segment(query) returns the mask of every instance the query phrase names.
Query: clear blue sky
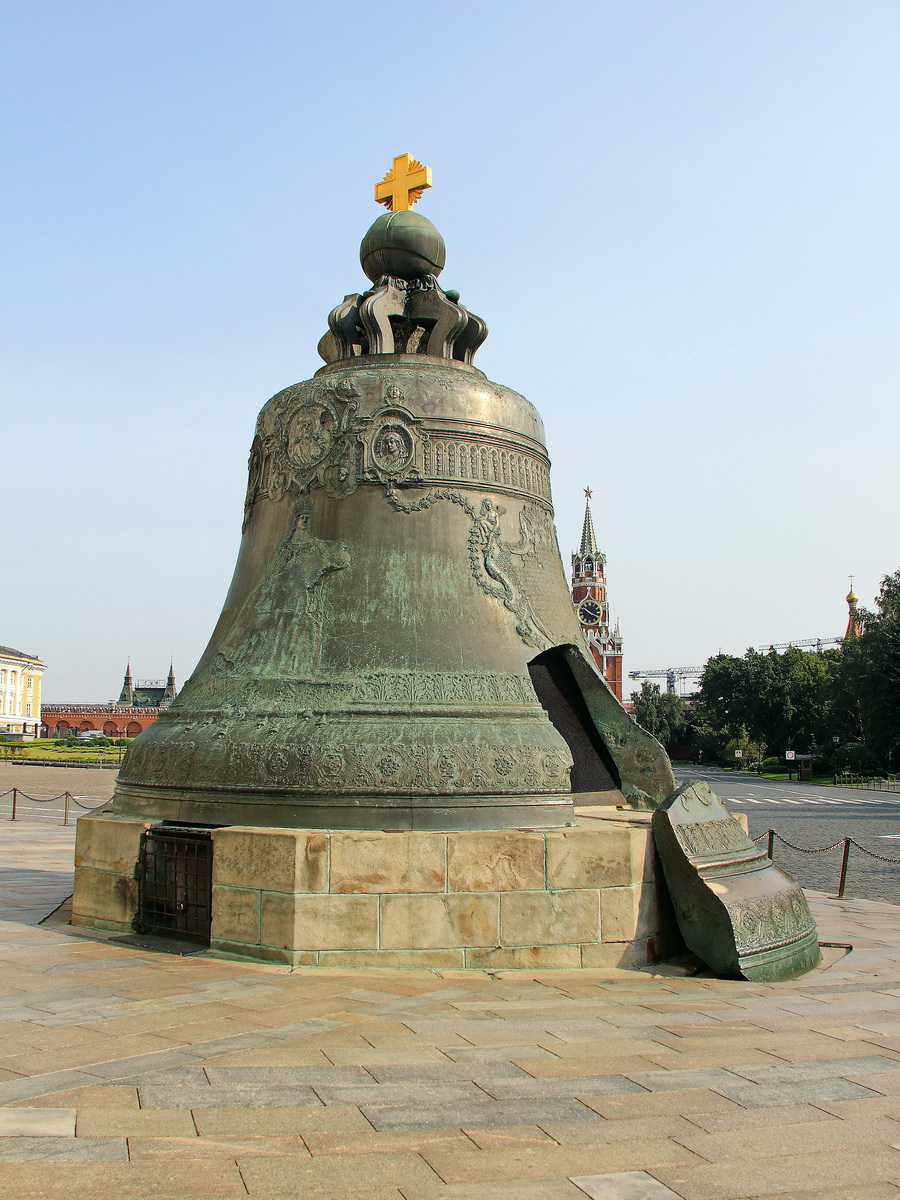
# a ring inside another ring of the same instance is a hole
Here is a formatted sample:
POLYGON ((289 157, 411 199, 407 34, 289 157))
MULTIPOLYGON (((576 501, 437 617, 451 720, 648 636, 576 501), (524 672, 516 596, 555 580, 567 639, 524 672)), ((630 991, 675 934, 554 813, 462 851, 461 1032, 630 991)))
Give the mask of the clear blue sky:
POLYGON ((547 426, 560 545, 567 555, 580 535, 583 485, 594 487, 595 524, 607 557, 612 609, 622 618, 628 668, 700 663, 712 652, 844 630, 849 572, 869 604, 882 574, 900 567, 898 479, 900 4, 891 2, 643 0, 639 3, 340 3, 132 0, 7 0, 0 7, 2 313, 0 359, 4 480, 0 641, 45 657, 48 700, 113 698, 128 654, 137 675, 190 674, 223 602, 238 546, 248 448, 257 411, 273 392, 313 372, 329 308, 360 285, 358 241, 378 212, 370 193, 394 156, 407 150, 433 167, 434 187, 419 204, 449 245, 443 281, 491 326, 477 365, 537 403, 547 426))

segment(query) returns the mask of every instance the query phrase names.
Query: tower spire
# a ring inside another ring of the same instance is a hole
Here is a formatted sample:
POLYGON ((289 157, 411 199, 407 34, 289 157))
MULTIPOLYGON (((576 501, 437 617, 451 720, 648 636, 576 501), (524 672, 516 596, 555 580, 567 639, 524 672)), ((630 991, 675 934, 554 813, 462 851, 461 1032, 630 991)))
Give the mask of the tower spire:
POLYGON ((622 640, 618 622, 611 633, 605 571, 606 558, 599 548, 594 528, 590 503, 592 493, 590 488, 584 488, 585 511, 580 551, 572 557, 572 597, 577 617, 590 652, 600 672, 606 680, 616 699, 622 701, 622 640))
POLYGON ((592 493, 591 488, 585 488, 585 511, 581 543, 579 555, 583 557, 587 554, 596 554, 598 550, 598 545, 594 529, 590 504, 592 493))
POLYGON ((131 668, 129 657, 123 681, 123 685, 118 702, 119 705, 132 706, 134 702, 134 692, 131 668))
POLYGON ((174 672, 174 667, 173 660, 170 660, 170 665, 165 690, 160 701, 160 708, 168 707, 177 696, 177 690, 174 672))

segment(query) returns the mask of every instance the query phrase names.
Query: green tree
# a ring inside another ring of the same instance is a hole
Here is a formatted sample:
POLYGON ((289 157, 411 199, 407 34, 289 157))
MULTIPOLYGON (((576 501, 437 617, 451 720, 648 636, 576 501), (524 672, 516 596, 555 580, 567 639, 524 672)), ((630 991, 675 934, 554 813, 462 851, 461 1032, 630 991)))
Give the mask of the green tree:
POLYGON ((707 756, 732 765, 734 749, 746 747, 781 757, 787 749, 816 755, 821 764, 833 763, 835 767, 866 763, 900 771, 900 570, 884 577, 873 611, 859 610, 861 633, 838 648, 812 654, 793 647, 782 653, 748 650, 742 658, 720 653, 707 660, 692 711, 697 744, 707 756))
POLYGON ((805 752, 813 752, 825 743, 829 728, 831 681, 835 652, 809 653, 796 648, 790 648, 781 654, 749 652, 746 657, 750 673, 748 688, 748 731, 751 737, 762 742, 779 754, 790 748, 805 752))
POLYGON ((746 735, 746 696, 748 676, 744 660, 725 654, 718 654, 707 660, 700 682, 698 698, 694 702, 694 719, 700 746, 708 757, 717 757, 729 741, 746 735))
POLYGON ((678 696, 670 693, 661 693, 658 685, 645 680, 641 683, 641 691, 630 694, 633 705, 632 714, 637 722, 667 748, 672 748, 683 739, 688 725, 688 718, 685 704, 678 696))
POLYGON ((783 653, 748 650, 743 658, 720 654, 707 661, 700 683, 700 696, 694 707, 701 747, 720 758, 727 747, 741 746, 745 743, 759 756, 769 751, 781 755, 789 748, 811 753, 828 742, 831 720, 831 680, 840 652, 811 654, 792 647, 783 653))
POLYGON ((861 741, 871 749, 883 765, 893 770, 900 769, 900 570, 883 578, 874 611, 860 610, 862 634, 844 647, 847 663, 844 681, 848 692, 855 701, 855 713, 861 741))

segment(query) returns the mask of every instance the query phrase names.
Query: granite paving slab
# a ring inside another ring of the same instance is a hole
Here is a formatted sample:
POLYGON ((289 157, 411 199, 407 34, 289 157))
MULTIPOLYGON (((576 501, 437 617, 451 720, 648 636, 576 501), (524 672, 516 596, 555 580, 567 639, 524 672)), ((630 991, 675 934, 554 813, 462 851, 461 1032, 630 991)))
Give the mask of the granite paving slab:
POLYGON ((492 1062, 486 1068, 481 1061, 456 1062, 448 1060, 444 1063, 408 1064, 393 1065, 387 1064, 374 1064, 365 1068, 375 1080, 382 1083, 407 1081, 436 1082, 453 1080, 474 1081, 482 1085, 482 1081, 519 1080, 530 1081, 533 1077, 519 1065, 501 1060, 492 1062))
MULTIPOLYGON (((134 1074, 128 1074, 103 1080, 112 1086, 124 1084, 134 1088, 155 1086, 170 1087, 186 1086, 203 1088, 209 1086, 209 1079, 201 1064, 197 1066, 178 1066, 134 1074)), ((95 1082, 99 1082, 100 1077, 96 1077, 95 1082)))
POLYGON ((403 1200, 585 1200, 586 1193, 568 1179, 562 1178, 554 1180, 512 1179, 501 1183, 491 1182, 454 1184, 403 1189, 403 1200))
POLYGON ((75 1137, 76 1112, 75 1108, 55 1109, 19 1109, 0 1109, 0 1137, 75 1137))
POLYGON ((442 1128, 481 1128, 498 1125, 536 1124, 577 1120, 596 1120, 596 1113, 575 1099, 519 1100, 486 1100, 450 1103, 434 1107, 423 1105, 360 1105, 361 1110, 376 1130, 442 1128))
POLYGON ((125 1138, 97 1138, 81 1139, 50 1136, 11 1136, 0 1138, 0 1161, 11 1162, 127 1162, 129 1158, 127 1142, 125 1138))
MULTIPOLYGON (((374 1068, 371 1074, 365 1067, 311 1066, 226 1067, 209 1065, 205 1067, 205 1074, 211 1084, 239 1088, 250 1086, 291 1086, 306 1085, 318 1088, 346 1087, 346 1088, 375 1086, 380 1081, 375 1073, 383 1068, 374 1068)), ((449 1078, 440 1068, 440 1074, 433 1075, 434 1083, 449 1078)), ((407 1071, 413 1068, 400 1068, 407 1071)))
POLYGON ((88 1064, 82 1068, 83 1072, 91 1077, 95 1083, 99 1078, 112 1082, 171 1067, 182 1067, 197 1062, 201 1056, 196 1054, 193 1047, 187 1047, 156 1052, 138 1056, 88 1064))
POLYGON ((592 1200, 680 1200, 679 1194, 674 1192, 645 1171, 635 1171, 599 1175, 570 1177, 570 1181, 592 1200))
POLYGON ((900 1070, 900 1060, 878 1055, 868 1056, 764 1066, 737 1066, 730 1068, 733 1073, 760 1084, 820 1079, 838 1077, 862 1076, 900 1070))
POLYGON ((285 1024, 269 1030, 269 1036, 276 1041, 302 1037, 319 1033, 334 1028, 339 1029, 343 1027, 340 1022, 322 1019, 310 1019, 285 1024))
POLYGON ((843 1152, 839 1155, 801 1154, 740 1161, 728 1160, 688 1168, 663 1166, 654 1169, 654 1173, 680 1196, 695 1200, 742 1200, 746 1197, 778 1197, 783 1200, 784 1194, 793 1192, 807 1200, 818 1200, 829 1191, 838 1200, 862 1200, 866 1184, 879 1181, 889 1183, 900 1179, 900 1153, 892 1149, 868 1148, 854 1152, 843 1152))
POLYGON ((499 1100, 514 1099, 589 1096, 611 1094, 635 1093, 649 1090, 622 1075, 607 1075, 603 1076, 557 1076, 532 1079, 491 1079, 482 1081, 481 1085, 490 1095, 499 1100))
POLYGON ((533 1044, 509 1044, 511 1045, 450 1048, 445 1052, 454 1062, 491 1061, 505 1061, 509 1062, 520 1060, 554 1059, 559 1057, 543 1047, 533 1044))
POLYGON ((790 1083, 751 1086, 738 1088, 717 1088, 721 1095, 745 1107, 761 1107, 777 1105, 791 1105, 826 1101, 859 1099, 876 1097, 879 1093, 843 1078, 828 1078, 790 1083))
POLYGON ((744 1077, 723 1068, 703 1068, 695 1070, 674 1069, 663 1071, 628 1073, 628 1079, 651 1091, 665 1090, 706 1088, 720 1090, 728 1085, 744 1083, 744 1077))
POLYGON ((98 1083, 97 1077, 82 1071, 71 1070, 50 1073, 28 1078, 17 1079, 0 1083, 0 1105, 10 1104, 15 1102, 91 1085, 98 1083))
MULTIPOLYGON (((84 1006, 85 1001, 103 999, 114 1001, 118 999, 108 988, 92 985, 86 985, 82 987, 39 988, 29 992, 27 999, 29 1008, 37 1010, 44 1009, 48 1012, 56 1011, 62 1007, 73 1007, 84 1006)), ((24 999, 20 994, 0 997, 0 1015, 20 1006, 24 999)))
POLYGON ((230 1159, 250 1157, 269 1157, 286 1155, 306 1159, 310 1157, 309 1150, 301 1137, 279 1136, 262 1136, 215 1138, 191 1137, 128 1137, 128 1156, 133 1160, 149 1158, 177 1160, 181 1158, 200 1159, 230 1159))
POLYGON ((407 1083, 400 1082, 346 1087, 317 1085, 314 1090, 325 1104, 352 1104, 360 1106, 381 1105, 409 1105, 418 1104, 423 1106, 464 1103, 471 1100, 480 1101, 485 1098, 485 1093, 473 1083, 455 1082, 445 1084, 414 1081, 407 1083))
POLYGON ((734 1130, 710 1134, 697 1132, 677 1135, 679 1142, 708 1161, 723 1159, 750 1159, 817 1153, 828 1156, 869 1147, 887 1147, 900 1138, 900 1127, 897 1122, 888 1118, 836 1121, 823 1114, 823 1120, 816 1123, 797 1124, 787 1121, 777 1125, 741 1130, 739 1134, 734 1130))
POLYGON ((217 1087, 161 1086, 155 1085, 139 1089, 141 1107, 162 1109, 181 1108, 237 1108, 321 1106, 322 1102, 312 1088, 299 1086, 295 1088, 261 1086, 240 1088, 217 1087))

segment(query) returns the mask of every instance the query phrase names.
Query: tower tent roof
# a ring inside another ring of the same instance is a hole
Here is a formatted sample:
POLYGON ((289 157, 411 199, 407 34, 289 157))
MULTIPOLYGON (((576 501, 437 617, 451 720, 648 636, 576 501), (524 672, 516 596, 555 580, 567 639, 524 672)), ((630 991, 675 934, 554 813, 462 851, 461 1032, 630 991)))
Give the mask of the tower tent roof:
POLYGON ((590 502, 590 490, 586 488, 586 497, 585 512, 580 550, 580 557, 589 554, 597 554, 599 549, 593 523, 590 502))

